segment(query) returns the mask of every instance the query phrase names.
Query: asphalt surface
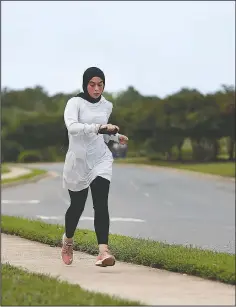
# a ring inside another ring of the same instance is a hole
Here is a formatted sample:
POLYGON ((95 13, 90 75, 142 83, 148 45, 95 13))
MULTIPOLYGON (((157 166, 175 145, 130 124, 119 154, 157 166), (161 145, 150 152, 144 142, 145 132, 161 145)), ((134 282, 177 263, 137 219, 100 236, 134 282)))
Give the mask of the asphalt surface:
MULTIPOLYGON (((127 165, 118 165, 114 164, 109 203, 111 223, 110 232, 134 237, 147 238, 173 244, 192 245, 197 247, 230 253, 235 253, 235 182, 227 179, 200 176, 171 169, 150 167, 143 167, 127 165)), ((64 215, 68 207, 69 199, 67 191, 62 188, 62 181, 61 176, 63 166, 62 162, 52 164, 38 164, 34 167, 55 171, 60 175, 56 178, 47 178, 36 183, 32 183, 6 189, 2 189, 2 214, 42 219, 44 222, 64 224, 64 215)), ((93 229, 93 212, 91 195, 89 194, 87 204, 78 226, 80 228, 93 229)))

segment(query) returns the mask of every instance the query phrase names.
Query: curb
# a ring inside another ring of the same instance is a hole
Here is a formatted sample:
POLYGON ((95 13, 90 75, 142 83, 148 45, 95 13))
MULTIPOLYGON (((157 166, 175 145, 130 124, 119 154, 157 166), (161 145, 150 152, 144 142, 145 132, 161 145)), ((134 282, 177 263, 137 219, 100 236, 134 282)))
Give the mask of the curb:
POLYGON ((236 181, 236 178, 234 177, 223 176, 206 173, 199 172, 185 169, 180 169, 172 167, 155 165, 144 164, 134 163, 130 163, 120 162, 118 163, 114 163, 114 165, 127 166, 127 165, 145 168, 148 168, 154 170, 155 168, 158 169, 166 169, 173 172, 178 173, 183 173, 191 175, 198 177, 202 177, 210 179, 215 179, 234 182, 236 181))
POLYGON ((6 183, 1 184, 1 187, 4 188, 14 187, 19 185, 31 183, 34 183, 42 179, 44 179, 52 177, 54 178, 60 176, 56 173, 51 171, 44 174, 37 175, 31 178, 27 179, 17 180, 12 182, 6 183))

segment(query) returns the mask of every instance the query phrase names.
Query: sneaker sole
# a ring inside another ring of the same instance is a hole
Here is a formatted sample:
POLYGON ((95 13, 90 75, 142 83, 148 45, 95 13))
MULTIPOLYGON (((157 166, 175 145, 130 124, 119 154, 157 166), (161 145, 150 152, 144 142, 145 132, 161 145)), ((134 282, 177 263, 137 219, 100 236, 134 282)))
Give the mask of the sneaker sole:
POLYGON ((115 259, 111 257, 108 257, 102 260, 98 260, 95 264, 96 266, 105 267, 110 266, 114 266, 116 261, 115 260, 115 259))

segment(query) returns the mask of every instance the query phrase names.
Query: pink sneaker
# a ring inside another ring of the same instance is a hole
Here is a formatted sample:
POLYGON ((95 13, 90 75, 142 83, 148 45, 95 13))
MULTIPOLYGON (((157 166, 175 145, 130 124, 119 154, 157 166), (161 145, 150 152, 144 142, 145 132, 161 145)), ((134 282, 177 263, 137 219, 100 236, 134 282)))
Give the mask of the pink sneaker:
POLYGON ((61 256, 63 261, 66 265, 70 265, 73 261, 73 243, 70 243, 66 242, 65 238, 65 234, 64 233, 62 240, 62 245, 61 256))
POLYGON ((115 257, 112 255, 111 254, 108 250, 104 251, 103 253, 99 253, 98 257, 97 255, 97 260, 95 264, 96 266, 105 267, 110 266, 114 266, 115 264, 115 257))

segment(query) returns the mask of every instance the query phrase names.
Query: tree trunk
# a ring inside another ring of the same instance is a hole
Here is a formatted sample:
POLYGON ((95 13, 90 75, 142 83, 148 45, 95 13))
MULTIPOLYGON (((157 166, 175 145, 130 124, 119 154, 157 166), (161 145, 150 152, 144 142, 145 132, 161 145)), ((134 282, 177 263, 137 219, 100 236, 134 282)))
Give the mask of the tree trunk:
POLYGON ((234 141, 230 136, 228 144, 228 149, 229 161, 233 161, 234 159, 234 145, 235 145, 234 141))
POLYGON ((220 150, 219 144, 217 139, 216 139, 214 140, 213 141, 213 151, 212 160, 215 161, 216 161, 219 153, 219 148, 220 150))
POLYGON ((183 140, 179 142, 177 148, 178 146, 178 155, 177 159, 178 161, 182 161, 182 145, 183 147, 184 140, 183 140))

